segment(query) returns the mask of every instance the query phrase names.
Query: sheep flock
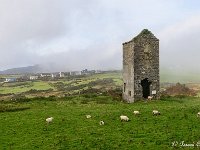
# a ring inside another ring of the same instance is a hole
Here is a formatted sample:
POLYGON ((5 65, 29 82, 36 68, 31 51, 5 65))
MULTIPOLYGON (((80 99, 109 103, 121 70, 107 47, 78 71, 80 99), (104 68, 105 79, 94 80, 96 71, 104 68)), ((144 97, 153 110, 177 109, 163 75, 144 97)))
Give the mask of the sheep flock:
MULTIPOLYGON (((127 122, 131 120, 127 117, 129 116, 123 115, 121 115, 120 117, 121 123, 122 121, 127 122)), ((162 114, 157 110, 153 110, 152 113, 153 116, 157 116, 162 114)), ((46 118, 46 123, 49 124, 52 122, 53 122, 54 117, 53 119, 53 117, 48 117, 50 118, 46 118)), ((134 110, 136 111, 133 111, 133 114, 136 116, 141 114, 138 110, 134 110)), ((99 125, 101 125, 101 126, 105 124, 105 123, 102 119, 100 122, 99 120, 99 125)), ((92 118, 92 116, 90 115, 86 115, 87 120, 88 119, 92 118)), ((200 118, 200 112, 198 112, 197 115, 198 118, 200 118)))

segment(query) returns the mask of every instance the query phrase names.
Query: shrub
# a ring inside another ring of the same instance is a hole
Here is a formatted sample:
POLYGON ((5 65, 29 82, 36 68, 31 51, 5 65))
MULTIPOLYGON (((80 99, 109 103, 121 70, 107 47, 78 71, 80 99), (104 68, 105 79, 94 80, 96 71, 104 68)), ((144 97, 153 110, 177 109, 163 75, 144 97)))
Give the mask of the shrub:
POLYGON ((180 98, 184 98, 186 96, 194 96, 198 94, 194 91, 195 90, 190 89, 183 84, 177 83, 177 84, 168 88, 160 94, 163 96, 175 96, 180 98))

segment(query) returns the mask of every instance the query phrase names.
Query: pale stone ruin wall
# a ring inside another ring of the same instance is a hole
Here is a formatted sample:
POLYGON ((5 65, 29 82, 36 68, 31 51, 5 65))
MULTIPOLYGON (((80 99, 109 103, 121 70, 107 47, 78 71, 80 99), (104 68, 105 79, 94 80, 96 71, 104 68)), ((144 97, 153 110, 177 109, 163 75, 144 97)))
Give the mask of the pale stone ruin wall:
POLYGON ((131 43, 127 43, 123 44, 123 79, 124 83, 123 88, 123 99, 125 99, 129 100, 131 96, 132 99, 133 98, 134 92, 134 65, 133 60, 134 56, 133 56, 134 54, 132 50, 133 46, 133 43, 129 42, 131 43))
POLYGON ((160 88, 159 81, 159 40, 149 31, 145 29, 136 37, 130 41, 129 42, 123 43, 123 83, 124 81, 123 90, 123 99, 127 101, 128 102, 133 102, 137 100, 140 100, 144 98, 143 89, 142 84, 141 86, 141 81, 147 78, 150 83, 149 88, 149 96, 153 95, 155 99, 159 98, 159 92, 160 88))

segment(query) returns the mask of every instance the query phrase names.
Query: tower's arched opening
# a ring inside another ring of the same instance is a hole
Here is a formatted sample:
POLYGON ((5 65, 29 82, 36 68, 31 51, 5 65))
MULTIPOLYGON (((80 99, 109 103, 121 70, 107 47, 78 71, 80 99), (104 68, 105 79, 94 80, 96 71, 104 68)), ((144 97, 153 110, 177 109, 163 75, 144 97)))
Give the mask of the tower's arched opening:
POLYGON ((143 98, 148 98, 149 95, 150 97, 150 86, 151 82, 148 81, 148 78, 146 78, 141 81, 141 82, 143 93, 143 98))

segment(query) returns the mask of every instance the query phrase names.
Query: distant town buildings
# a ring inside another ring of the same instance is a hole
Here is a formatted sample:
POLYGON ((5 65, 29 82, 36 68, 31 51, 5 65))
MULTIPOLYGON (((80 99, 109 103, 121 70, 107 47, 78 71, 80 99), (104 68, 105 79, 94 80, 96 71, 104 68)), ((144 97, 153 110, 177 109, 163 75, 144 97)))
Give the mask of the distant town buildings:
POLYGON ((7 78, 6 77, 5 82, 14 82, 18 79, 13 77, 11 78, 7 78))
POLYGON ((85 69, 81 71, 81 75, 88 75, 95 74, 97 72, 94 70, 89 70, 85 69))
POLYGON ((44 78, 42 77, 51 77, 52 76, 51 73, 41 73, 40 76, 40 77, 44 78))
POLYGON ((84 76, 95 74, 103 73, 105 71, 97 70, 91 70, 85 69, 81 71, 59 72, 49 73, 32 74, 24 75, 23 75, 16 77, 1 78, 0 82, 17 82, 26 81, 31 80, 29 81, 42 80, 47 80, 51 79, 55 80, 61 78, 77 76, 85 75, 84 76))
POLYGON ((59 72, 59 77, 61 78, 65 77, 65 76, 64 72, 59 72))
POLYGON ((38 76, 34 75, 36 76, 30 76, 30 78, 28 79, 33 80, 37 80, 38 78, 38 76))

